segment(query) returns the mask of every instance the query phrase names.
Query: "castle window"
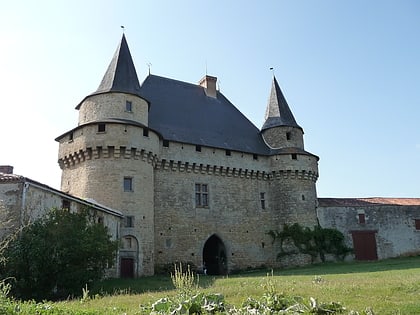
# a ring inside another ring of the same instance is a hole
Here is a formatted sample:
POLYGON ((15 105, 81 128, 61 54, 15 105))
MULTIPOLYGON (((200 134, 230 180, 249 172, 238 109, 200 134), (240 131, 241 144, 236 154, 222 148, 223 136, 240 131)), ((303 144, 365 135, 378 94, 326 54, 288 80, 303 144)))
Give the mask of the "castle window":
POLYGON ((106 128, 104 127, 106 127, 105 123, 99 123, 98 126, 98 132, 105 132, 106 128))
POLYGON ((209 196, 208 185, 206 184, 200 184, 196 183, 195 186, 195 199, 196 207, 208 207, 209 202, 208 198, 209 196))
POLYGON ((231 150, 226 150, 225 152, 226 156, 231 156, 231 150))
POLYGON ((291 140, 291 132, 286 132, 286 138, 287 140, 291 140))
POLYGON ((420 219, 416 219, 414 220, 415 222, 415 228, 416 230, 420 230, 420 219))
POLYGON ((104 221, 102 216, 98 216, 97 219, 97 223, 103 225, 104 223, 104 221))
POLYGON ((294 153, 292 155, 291 153, 291 157, 293 160, 297 160, 297 155, 298 154, 294 153))
POLYGON ((123 184, 124 190, 125 192, 129 192, 133 191, 133 178, 131 177, 124 177, 123 184))
POLYGON ((72 133, 74 132, 70 132, 69 137, 69 142, 73 141, 74 134, 72 133))
POLYGON ((169 147, 169 141, 167 140, 163 140, 163 147, 169 147))
POLYGON ((125 219, 125 227, 134 227, 134 216, 126 216, 125 219))
POLYGON ((147 128, 143 128, 143 136, 148 137, 149 135, 149 130, 147 128))
POLYGON ((263 209, 263 211, 266 207, 265 193, 263 192, 261 192, 260 195, 260 201, 261 209, 263 209))
POLYGON ((201 152, 201 148, 202 150, 201 145, 196 145, 196 150, 197 152, 201 152))
POLYGON ((127 100, 126 102, 126 106, 125 111, 128 112, 132 112, 132 102, 127 100))
POLYGON ((258 160, 258 155, 257 154, 253 154, 253 160, 258 160))

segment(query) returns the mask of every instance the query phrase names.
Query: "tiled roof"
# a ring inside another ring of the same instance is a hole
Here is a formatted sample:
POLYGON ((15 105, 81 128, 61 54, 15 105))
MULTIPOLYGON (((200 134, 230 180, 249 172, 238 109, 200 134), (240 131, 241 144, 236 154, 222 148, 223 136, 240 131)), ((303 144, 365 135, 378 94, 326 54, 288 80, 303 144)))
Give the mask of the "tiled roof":
POLYGON ((25 177, 18 175, 14 174, 4 173, 0 172, 0 182, 17 182, 25 180, 25 177))
POLYGON ((420 198, 389 198, 373 197, 371 198, 318 198, 320 208, 321 207, 354 207, 369 206, 390 205, 413 206, 420 206, 420 198))

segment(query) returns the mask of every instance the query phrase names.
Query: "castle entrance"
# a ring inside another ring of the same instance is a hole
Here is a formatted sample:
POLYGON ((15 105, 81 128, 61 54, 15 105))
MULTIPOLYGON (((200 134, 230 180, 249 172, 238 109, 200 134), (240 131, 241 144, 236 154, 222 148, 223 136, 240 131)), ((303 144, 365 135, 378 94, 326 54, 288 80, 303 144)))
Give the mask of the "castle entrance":
POLYGON ((226 250, 224 244, 220 238, 216 235, 212 235, 206 242, 203 249, 203 262, 205 265, 207 270, 207 274, 212 275, 222 275, 227 274, 227 263, 226 250))

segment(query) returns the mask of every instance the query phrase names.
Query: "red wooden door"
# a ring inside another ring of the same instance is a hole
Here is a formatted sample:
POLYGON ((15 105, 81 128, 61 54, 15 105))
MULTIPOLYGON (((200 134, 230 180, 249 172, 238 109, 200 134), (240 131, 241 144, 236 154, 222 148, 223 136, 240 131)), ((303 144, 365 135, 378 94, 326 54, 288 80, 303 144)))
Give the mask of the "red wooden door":
POLYGON ((121 278, 133 278, 134 276, 134 259, 132 258, 121 258, 120 274, 121 278))
POLYGON ((376 240, 375 235, 376 231, 352 231, 353 246, 356 260, 378 260, 377 253, 376 240))

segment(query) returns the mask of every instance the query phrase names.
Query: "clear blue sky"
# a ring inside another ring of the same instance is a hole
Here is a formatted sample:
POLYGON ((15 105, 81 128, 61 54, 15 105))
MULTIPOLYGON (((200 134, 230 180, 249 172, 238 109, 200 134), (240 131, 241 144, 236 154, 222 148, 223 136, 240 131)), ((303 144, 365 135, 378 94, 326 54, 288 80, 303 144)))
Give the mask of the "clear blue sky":
POLYGON ((17 173, 59 189, 60 183, 60 170, 57 163, 58 146, 54 139, 77 124, 78 113, 74 108, 85 96, 96 90, 120 40, 123 25, 140 80, 144 80, 151 62, 151 73, 194 83, 206 73, 218 77, 221 91, 258 127, 262 125, 272 79, 272 67, 297 121, 305 130, 305 148, 320 157, 319 165, 320 175, 317 186, 319 197, 420 197, 420 1, 399 0, 305 1, 296 0, 246 1, 166 1, 80 0, 64 1, 4 1, 0 11, 0 88, 1 96, 0 119, 0 164, 13 164, 17 173))

